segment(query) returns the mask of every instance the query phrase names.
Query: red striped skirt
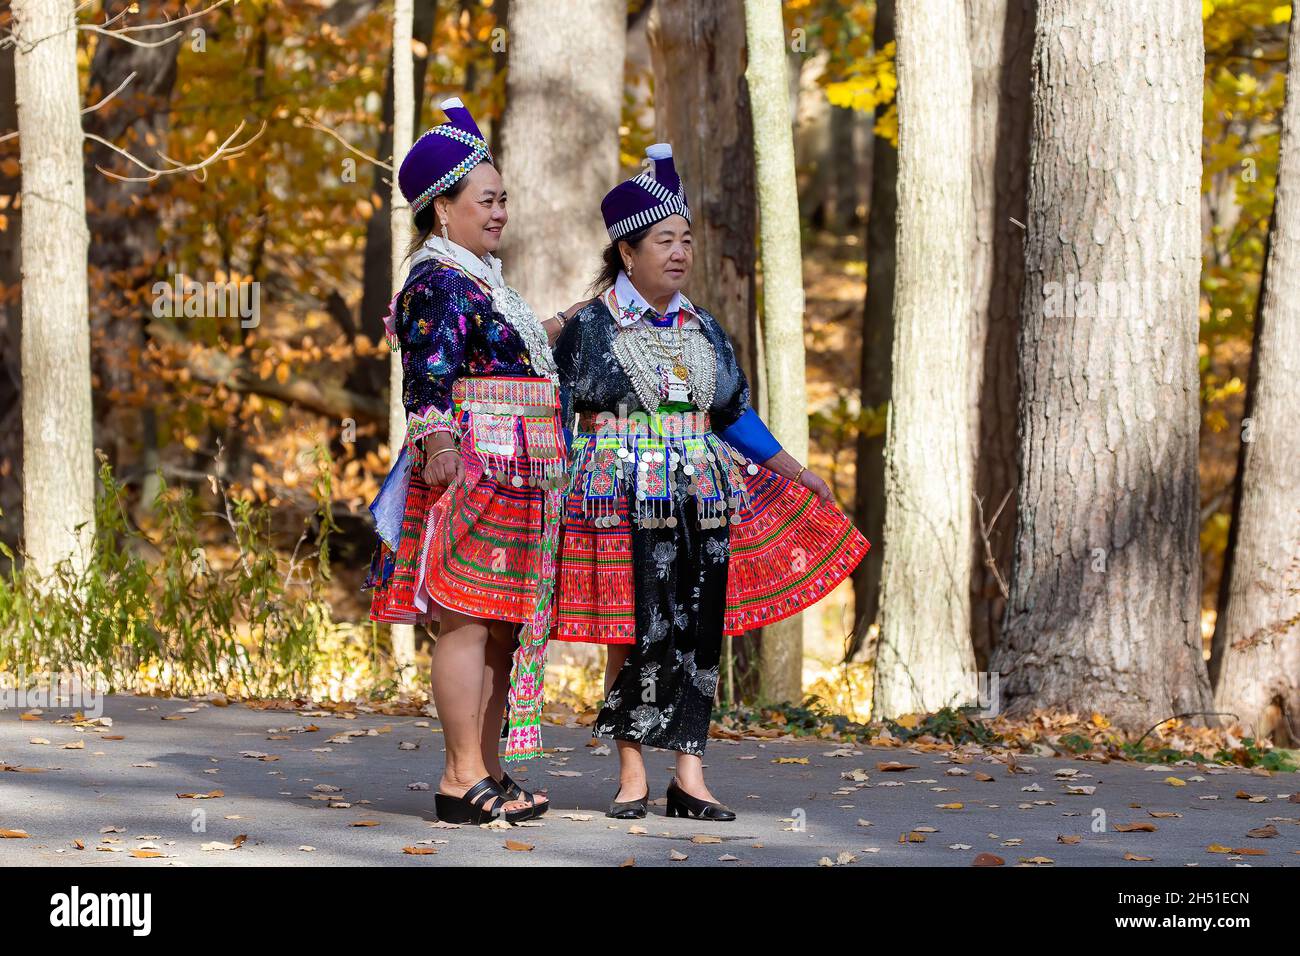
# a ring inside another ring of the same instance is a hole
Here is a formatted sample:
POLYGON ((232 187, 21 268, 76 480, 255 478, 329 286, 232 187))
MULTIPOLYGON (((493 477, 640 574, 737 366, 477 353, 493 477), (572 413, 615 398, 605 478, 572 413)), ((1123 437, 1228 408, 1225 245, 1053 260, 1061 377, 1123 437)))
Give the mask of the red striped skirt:
MULTIPOLYGON (((730 544, 723 634, 737 635, 782 620, 815 604, 850 575, 871 545, 836 505, 822 501, 808 489, 756 464, 753 473, 726 460, 731 448, 710 432, 706 444, 717 452, 708 465, 696 460, 695 479, 743 490, 728 522, 730 544)), ((604 466, 615 452, 577 435, 559 560, 558 640, 630 645, 636 642, 635 597, 631 535, 638 532, 629 519, 628 496, 604 466), (590 514, 592 500, 597 500, 597 514, 590 514)), ((718 494, 720 509, 728 494, 725 486, 718 494)))
POLYGON ((384 546, 375 567, 370 619, 390 623, 413 623, 439 619, 441 607, 483 619, 527 622, 543 602, 554 625, 555 602, 539 600, 554 578, 545 571, 543 531, 549 483, 560 482, 563 444, 558 432, 558 417, 546 420, 537 415, 531 423, 511 410, 499 416, 471 410, 470 401, 505 402, 500 390, 514 383, 550 382, 521 379, 464 379, 456 381, 457 423, 461 431, 460 450, 464 467, 463 477, 447 489, 428 486, 421 474, 425 459, 418 443, 412 446, 413 458, 400 535, 394 551, 384 546), (492 417, 495 443, 474 440, 482 424, 492 417), (514 454, 500 454, 502 427, 515 436, 514 454))

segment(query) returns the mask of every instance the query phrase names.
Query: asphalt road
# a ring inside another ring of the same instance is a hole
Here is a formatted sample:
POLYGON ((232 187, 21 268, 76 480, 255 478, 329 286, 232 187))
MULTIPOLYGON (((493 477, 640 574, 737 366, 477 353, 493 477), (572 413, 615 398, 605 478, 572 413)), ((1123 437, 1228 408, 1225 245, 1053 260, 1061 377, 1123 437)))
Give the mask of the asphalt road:
POLYGON ((504 829, 434 826, 433 798, 444 753, 438 724, 427 718, 364 715, 349 719, 317 711, 264 711, 181 700, 120 696, 104 699, 111 726, 76 726, 56 707, 25 721, 19 709, 0 710, 0 829, 28 834, 0 840, 0 865, 113 866, 545 865, 784 866, 971 866, 981 852, 995 854, 1009 866, 1300 866, 1300 785, 1295 774, 1270 774, 1189 764, 1171 767, 1018 756, 1019 773, 979 749, 950 753, 787 739, 708 742, 705 771, 712 791, 739 814, 734 822, 719 823, 665 818, 662 794, 672 772, 672 754, 650 750, 652 810, 644 821, 613 821, 602 815, 616 788, 617 756, 610 741, 594 742, 587 727, 546 726, 543 743, 557 751, 511 771, 526 787, 547 789, 553 807, 541 821, 504 829), (881 771, 877 763, 902 762, 915 769, 881 771), (1115 828, 1133 823, 1157 828, 1124 833, 1115 828), (1251 853, 1211 852, 1212 845, 1251 853))

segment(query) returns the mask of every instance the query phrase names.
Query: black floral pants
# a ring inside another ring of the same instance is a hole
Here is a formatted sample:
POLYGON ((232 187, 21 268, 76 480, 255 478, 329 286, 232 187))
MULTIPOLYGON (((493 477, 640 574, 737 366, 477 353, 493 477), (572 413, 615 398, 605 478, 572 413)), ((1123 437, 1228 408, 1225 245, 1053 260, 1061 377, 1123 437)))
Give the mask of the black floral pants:
POLYGON ((685 493, 678 500, 676 527, 641 528, 634 518, 631 529, 637 641, 620 671, 595 722, 592 736, 632 740, 644 745, 703 756, 719 677, 729 553, 729 527, 699 528, 694 496, 685 493))

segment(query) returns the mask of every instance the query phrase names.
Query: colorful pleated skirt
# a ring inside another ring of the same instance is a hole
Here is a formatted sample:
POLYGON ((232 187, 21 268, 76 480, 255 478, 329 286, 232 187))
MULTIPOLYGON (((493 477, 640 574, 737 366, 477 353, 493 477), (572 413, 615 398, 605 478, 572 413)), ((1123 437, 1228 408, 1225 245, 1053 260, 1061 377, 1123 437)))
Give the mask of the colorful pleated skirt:
POLYGON ((379 539, 365 588, 373 589, 370 619, 391 624, 436 620, 442 607, 484 619, 526 622, 534 616, 544 574, 544 534, 548 497, 563 481, 563 448, 554 388, 545 378, 462 378, 452 387, 464 477, 449 488, 432 488, 423 480, 424 452, 419 442, 406 447, 373 505, 379 539), (401 497, 400 529, 386 540, 382 529, 384 508, 393 510, 401 497))
POLYGON ((794 615, 822 599, 851 574, 871 546, 837 506, 822 501, 808 489, 746 459, 712 431, 707 413, 658 413, 631 424, 583 415, 572 443, 563 537, 560 551, 557 640, 633 645, 637 639, 636 604, 639 577, 644 586, 646 569, 634 569, 633 536, 645 529, 671 529, 690 519, 703 531, 726 528, 726 589, 720 632, 736 636, 794 615), (673 485, 684 485, 692 508, 682 509, 673 485))

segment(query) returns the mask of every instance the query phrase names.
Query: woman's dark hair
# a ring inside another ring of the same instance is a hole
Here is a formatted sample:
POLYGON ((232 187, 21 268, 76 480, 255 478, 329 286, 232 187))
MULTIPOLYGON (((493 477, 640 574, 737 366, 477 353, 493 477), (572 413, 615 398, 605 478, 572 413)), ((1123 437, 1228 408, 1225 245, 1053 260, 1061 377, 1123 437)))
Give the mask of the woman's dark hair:
MULTIPOLYGON (((410 258, 434 232, 436 224, 436 209, 432 201, 414 216, 414 224, 417 236, 410 245, 405 258, 410 258)), ((469 172, 462 176, 450 187, 438 196, 454 200, 466 189, 469 172)), ((496 167, 490 160, 485 159, 480 161, 496 167)))
POLYGON ((603 251, 601 265, 588 290, 592 296, 599 295, 613 286, 619 274, 623 269, 623 262, 619 249, 619 242, 625 242, 635 249, 645 240, 654 224, 652 223, 621 238, 610 242, 603 251))

